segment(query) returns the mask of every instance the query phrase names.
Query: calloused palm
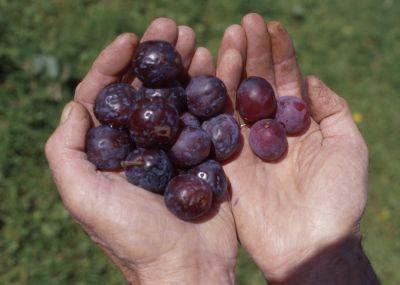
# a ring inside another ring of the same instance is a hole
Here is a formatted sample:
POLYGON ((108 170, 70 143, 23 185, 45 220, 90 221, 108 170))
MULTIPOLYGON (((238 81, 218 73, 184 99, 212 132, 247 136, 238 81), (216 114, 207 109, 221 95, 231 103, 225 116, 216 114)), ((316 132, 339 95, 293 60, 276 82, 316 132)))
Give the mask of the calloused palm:
POLYGON ((246 60, 246 76, 260 76, 265 78, 275 86, 277 97, 291 95, 305 98, 312 112, 312 124, 306 133, 298 137, 290 137, 287 156, 281 161, 270 163, 263 162, 251 152, 247 140, 249 133, 249 127, 242 128, 242 133, 245 140, 243 149, 237 159, 233 160, 224 167, 232 186, 232 208, 240 241, 269 279, 281 279, 300 264, 315 254, 321 249, 348 236, 357 234, 360 220, 366 203, 367 191, 367 148, 353 120, 345 101, 330 90, 316 77, 306 77, 304 89, 299 68, 297 64, 292 42, 284 27, 278 22, 265 23, 262 17, 256 14, 249 14, 243 18, 241 32, 238 27, 235 36, 237 46, 240 41, 247 40, 247 49, 240 48, 246 60), (242 39, 245 32, 246 39, 242 39))
MULTIPOLYGON (((46 144, 46 153, 59 191, 65 205, 72 215, 91 237, 109 255, 125 274, 126 278, 130 281, 146 280, 147 283, 180 284, 189 284, 193 279, 204 284, 227 284, 232 282, 237 250, 237 241, 235 225, 229 202, 225 201, 217 206, 212 216, 199 223, 185 222, 176 218, 166 208, 161 196, 145 191, 128 183, 119 173, 97 171, 87 159, 84 151, 85 135, 94 119, 91 115, 94 99, 102 88, 111 83, 118 81, 128 69, 134 51, 138 44, 137 36, 131 34, 125 34, 119 37, 104 50, 96 60, 88 74, 78 87, 75 96, 75 102, 71 102, 64 110, 61 123, 46 144)), ((201 74, 211 74, 215 72, 210 52, 204 48, 195 48, 195 34, 189 27, 176 25, 172 20, 161 18, 153 21, 141 40, 159 39, 168 41, 175 45, 182 56, 184 65, 190 75, 201 74)))

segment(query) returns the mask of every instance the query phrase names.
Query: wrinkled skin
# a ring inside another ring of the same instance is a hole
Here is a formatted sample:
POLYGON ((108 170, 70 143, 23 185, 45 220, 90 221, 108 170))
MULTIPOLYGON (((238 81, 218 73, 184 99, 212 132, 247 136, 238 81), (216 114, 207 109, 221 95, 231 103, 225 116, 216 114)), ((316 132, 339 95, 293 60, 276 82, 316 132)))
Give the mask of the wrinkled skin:
MULTIPOLYGON (((301 136, 288 138, 288 153, 285 159, 276 163, 265 163, 253 155, 246 140, 242 151, 238 157, 224 167, 232 186, 232 207, 240 241, 269 280, 282 280, 296 267, 322 249, 346 237, 359 235, 359 223, 366 204, 367 194, 367 178, 368 158, 366 145, 352 118, 351 113, 344 99, 338 96, 315 76, 306 77, 303 95, 303 81, 297 64, 292 42, 285 28, 279 22, 270 22, 266 25, 263 18, 256 14, 249 14, 243 18, 242 24, 247 40, 247 50, 241 49, 242 56, 246 58, 246 76, 262 76, 272 83, 278 96, 303 96, 309 104, 312 114, 312 121, 309 130, 301 136)), ((240 51, 241 36, 239 31, 235 36, 235 42, 240 51)), ((242 130, 243 138, 248 138, 249 128, 245 126, 242 130)))

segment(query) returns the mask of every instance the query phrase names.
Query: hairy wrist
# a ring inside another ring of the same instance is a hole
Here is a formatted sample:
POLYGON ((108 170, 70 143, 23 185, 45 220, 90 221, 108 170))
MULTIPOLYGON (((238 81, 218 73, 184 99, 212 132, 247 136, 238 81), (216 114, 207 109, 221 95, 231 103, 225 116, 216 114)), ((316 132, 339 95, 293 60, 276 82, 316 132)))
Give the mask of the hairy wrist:
POLYGON ((373 285, 380 284, 374 271, 370 263, 361 246, 361 238, 358 236, 351 236, 319 249, 296 265, 288 270, 284 271, 277 275, 273 276, 266 276, 268 284, 277 285, 291 284, 292 285, 300 285, 304 284, 311 285, 323 284, 360 285, 373 285))

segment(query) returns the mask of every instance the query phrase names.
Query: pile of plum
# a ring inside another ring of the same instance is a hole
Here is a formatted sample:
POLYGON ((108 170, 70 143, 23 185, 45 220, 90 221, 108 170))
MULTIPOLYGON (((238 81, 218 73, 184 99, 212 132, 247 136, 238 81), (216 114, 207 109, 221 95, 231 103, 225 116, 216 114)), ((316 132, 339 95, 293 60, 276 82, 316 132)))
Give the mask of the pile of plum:
POLYGON ((192 77, 185 88, 178 81, 182 73, 181 57, 171 44, 161 41, 148 41, 140 44, 133 60, 133 72, 143 85, 137 92, 130 84, 116 83, 108 86, 97 96, 94 107, 94 114, 101 125, 89 130, 86 137, 86 151, 88 159, 100 170, 113 171, 123 169, 129 182, 146 190, 163 195, 167 208, 178 217, 185 220, 193 220, 207 213, 211 207, 213 201, 224 197, 228 186, 228 180, 219 162, 226 160, 233 155, 239 146, 240 130, 238 123, 231 115, 222 114, 228 101, 228 95, 224 83, 215 76, 204 75, 192 77))
MULTIPOLYGON (((203 75, 192 77, 185 85, 179 81, 183 72, 181 57, 171 44, 163 41, 147 41, 140 44, 133 59, 133 74, 143 83, 137 91, 131 84, 123 83, 112 84, 103 89, 97 97, 94 106, 94 114, 100 125, 89 130, 86 136, 86 151, 88 159, 100 170, 109 171, 118 171, 123 169, 128 182, 149 191, 163 195, 167 208, 178 217, 184 220, 194 220, 204 215, 210 210, 212 203, 224 197, 228 187, 228 180, 220 164, 233 156, 238 149, 240 141, 240 129, 238 123, 231 115, 224 113, 229 99, 224 83, 215 76, 203 75)), ((240 84, 237 94, 236 107, 243 120, 252 125, 249 138, 250 147, 257 156, 266 161, 276 160, 283 156, 287 148, 286 135, 299 135, 307 129, 310 123, 310 117, 306 104, 299 98, 290 96, 282 97, 276 101, 273 88, 267 81, 258 77, 249 77, 240 84)))
POLYGON ((297 136, 303 134, 308 128, 311 122, 310 114, 306 104, 301 98, 294 96, 283 96, 276 99, 275 93, 270 83, 261 77, 252 76, 244 80, 240 85, 237 91, 236 104, 236 109, 246 123, 252 124, 249 137, 249 144, 253 152, 264 161, 276 161, 283 157, 287 149, 288 144, 286 135, 297 136))

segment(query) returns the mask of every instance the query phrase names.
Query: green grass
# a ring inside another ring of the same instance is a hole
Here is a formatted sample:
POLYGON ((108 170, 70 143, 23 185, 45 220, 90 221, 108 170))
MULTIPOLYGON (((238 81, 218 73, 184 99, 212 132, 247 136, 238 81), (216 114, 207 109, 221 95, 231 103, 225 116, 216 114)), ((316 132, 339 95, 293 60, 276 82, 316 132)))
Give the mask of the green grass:
MULTIPOLYGON (((191 25, 198 34, 198 44, 209 47, 215 54, 224 30, 228 25, 239 22, 244 13, 257 10, 267 19, 277 19, 285 24, 294 39, 303 73, 319 75, 335 90, 348 100, 353 110, 362 114, 364 119, 359 125, 367 141, 370 151, 370 193, 368 205, 362 225, 365 248, 383 284, 400 284, 400 202, 400 150, 398 146, 400 119, 399 111, 400 101, 400 2, 392 0, 354 0, 344 1, 298 0, 280 1, 236 0, 206 1, 184 0, 130 1, 126 0, 104 1, 93 0, 25 1, 0 0, 0 245, 0 284, 121 284, 122 276, 71 220, 61 203, 52 181, 43 153, 44 142, 57 124, 60 110, 64 104, 72 98, 73 87, 85 73, 98 52, 116 35, 129 30, 140 35, 154 17, 163 16, 174 18, 178 23, 191 25)), ((263 284, 263 278, 245 253, 241 251, 237 271, 238 284, 249 285, 263 284)))

